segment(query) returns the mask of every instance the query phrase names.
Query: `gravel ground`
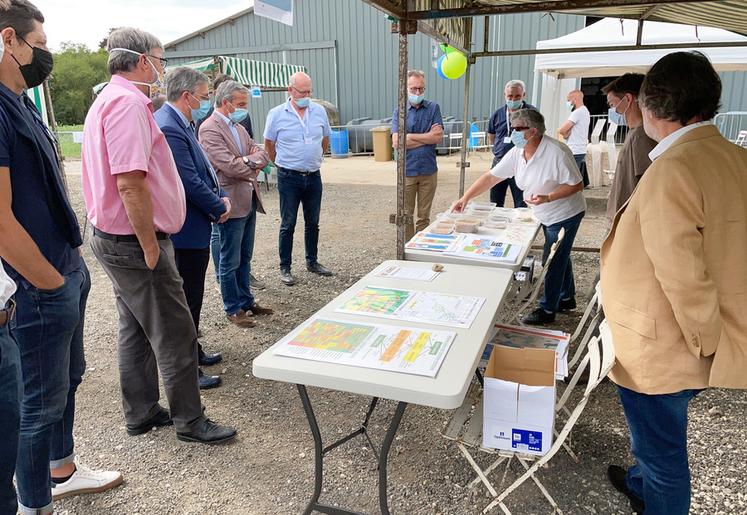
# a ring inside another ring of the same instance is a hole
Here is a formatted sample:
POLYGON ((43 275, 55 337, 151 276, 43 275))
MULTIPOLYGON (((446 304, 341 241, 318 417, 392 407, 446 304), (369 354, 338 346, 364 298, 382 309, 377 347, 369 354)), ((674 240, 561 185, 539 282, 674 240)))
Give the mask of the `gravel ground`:
MULTIPOLYGON (((177 442, 171 427, 133 438, 126 436, 121 409, 116 356, 117 322, 111 285, 86 245, 84 251, 93 279, 86 326, 87 373, 77 395, 76 446, 80 459, 91 467, 117 469, 123 472, 126 484, 110 492, 63 500, 56 507, 71 514, 219 514, 289 514, 301 512, 313 490, 313 442, 294 385, 255 379, 251 373, 251 360, 383 260, 394 258, 395 228, 386 221, 395 208, 395 188, 391 186, 391 168, 373 172, 371 159, 359 158, 326 163, 320 261, 337 273, 332 279, 308 275, 303 264, 302 230, 296 230, 295 272, 300 280, 292 289, 281 284, 277 274, 278 197, 275 189, 264 195, 268 215, 259 217, 253 270, 267 283, 267 289, 256 294, 260 303, 273 307, 277 314, 260 320, 256 329, 239 329, 226 322, 210 270, 202 319, 203 342, 208 350, 223 352, 224 362, 207 370, 222 375, 224 386, 202 393, 207 412, 213 420, 237 426, 240 435, 232 444, 212 447, 177 442), (354 178, 367 173, 366 185, 354 178), (381 180, 369 178, 380 172, 381 180)), ((474 476, 456 447, 439 436, 450 412, 409 405, 389 457, 390 507, 395 514, 476 514, 489 501, 481 487, 469 492, 465 487, 474 476)), ((596 392, 573 433, 573 447, 582 461, 577 465, 562 450, 539 475, 565 513, 630 514, 627 504, 604 480, 607 463, 628 463, 628 435, 621 408, 611 384, 604 382, 596 392)), ((742 392, 713 390, 700 395, 692 404, 690 423, 690 458, 693 477, 693 511, 697 514, 747 513, 746 458, 745 452, 747 400, 742 392)), ((323 502, 378 514, 376 468, 370 451, 359 438, 335 450, 326 462, 323 502)), ((327 442, 354 429, 366 412, 367 400, 357 396, 311 388, 310 395, 327 442)), ((508 505, 515 514, 550 513, 549 506, 530 481, 509 497, 508 505)), ((577 239, 577 245, 598 245, 606 226, 601 209, 590 209, 577 239)), ((598 268, 597 254, 573 254, 579 292, 588 289, 598 268)), ((434 212, 447 207, 457 189, 452 159, 442 170, 434 212)), ((396 403, 384 400, 372 419, 373 436, 380 442, 396 403)), ((83 213, 79 182, 80 163, 68 163, 72 198, 77 211, 83 213)), ((580 316, 580 312, 559 317, 557 326, 570 331, 580 316)), ((476 168, 469 174, 468 183, 480 173, 476 168)), ((491 457, 479 456, 485 466, 491 457)))

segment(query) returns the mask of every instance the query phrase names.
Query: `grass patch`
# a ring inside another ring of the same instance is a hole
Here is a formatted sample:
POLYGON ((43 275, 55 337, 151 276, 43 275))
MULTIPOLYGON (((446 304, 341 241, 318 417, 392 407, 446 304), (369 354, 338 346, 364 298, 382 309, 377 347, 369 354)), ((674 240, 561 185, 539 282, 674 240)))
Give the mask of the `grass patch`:
POLYGON ((60 142, 61 152, 65 158, 80 158, 81 152, 81 146, 79 143, 75 143, 73 137, 73 132, 81 132, 83 129, 83 125, 58 125, 57 134, 60 142))

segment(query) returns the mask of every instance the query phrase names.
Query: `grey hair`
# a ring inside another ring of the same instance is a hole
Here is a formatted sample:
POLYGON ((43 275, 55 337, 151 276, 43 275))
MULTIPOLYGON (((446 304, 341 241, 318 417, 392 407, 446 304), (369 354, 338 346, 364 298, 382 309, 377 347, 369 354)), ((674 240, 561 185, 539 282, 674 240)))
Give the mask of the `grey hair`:
POLYGON ((166 76, 166 93, 168 101, 174 102, 181 96, 182 92, 187 91, 193 94, 199 85, 208 83, 208 79, 203 73, 188 67, 178 67, 168 72, 166 76))
POLYGON ((507 82, 504 88, 504 92, 509 89, 518 87, 519 89, 520 87, 523 92, 526 92, 526 88, 525 84, 522 80, 516 79, 512 79, 507 82))
POLYGON ((147 32, 131 27, 124 27, 115 30, 109 35, 107 43, 107 50, 109 53, 108 66, 108 70, 111 75, 131 71, 136 65, 141 56, 136 54, 148 54, 154 49, 164 49, 159 39, 147 32), (130 50, 137 53, 128 52, 121 50, 112 50, 122 48, 130 50))
POLYGON ((220 108, 224 100, 228 100, 229 102, 233 102, 233 97, 236 92, 242 92, 248 94, 250 90, 236 81, 232 80, 227 80, 219 85, 219 86, 215 93, 215 106, 220 108))
POLYGON ((409 80, 410 77, 417 77, 425 79, 425 74, 422 70, 412 69, 413 70, 408 70, 407 76, 409 80))
POLYGON ((540 134, 544 134, 546 131, 545 123, 543 115, 537 109, 521 109, 512 113, 510 121, 512 127, 519 126, 519 127, 524 126, 530 128, 535 128, 540 134))

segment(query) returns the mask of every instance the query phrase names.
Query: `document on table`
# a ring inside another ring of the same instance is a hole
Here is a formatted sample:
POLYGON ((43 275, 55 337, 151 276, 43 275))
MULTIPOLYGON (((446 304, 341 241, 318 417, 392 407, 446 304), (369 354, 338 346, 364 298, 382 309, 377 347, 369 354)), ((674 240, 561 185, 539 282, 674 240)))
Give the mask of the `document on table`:
POLYGON ((356 292, 354 296, 336 309, 337 312, 379 317, 464 328, 469 328, 472 324, 484 302, 486 298, 386 288, 367 286, 356 292))
POLYGON ((518 258, 522 250, 522 245, 501 241, 494 240, 493 238, 477 236, 464 236, 460 241, 454 250, 448 252, 449 254, 457 256, 492 261, 514 263, 518 258))
POLYGON ((301 326, 290 335, 289 339, 274 349, 273 354, 310 360, 406 373, 431 377, 435 377, 456 334, 450 331, 437 331, 377 324, 361 324, 342 321, 321 319, 312 319, 301 326))
POLYGON ((436 272, 430 269, 409 267, 404 267, 396 265, 389 265, 381 268, 375 275, 378 277, 397 279, 424 281, 431 281, 440 274, 436 272))
POLYGON ((406 244, 406 248, 412 250, 424 250, 436 252, 444 252, 453 250, 457 245, 461 236, 455 235, 446 235, 434 234, 423 232, 419 232, 406 244))

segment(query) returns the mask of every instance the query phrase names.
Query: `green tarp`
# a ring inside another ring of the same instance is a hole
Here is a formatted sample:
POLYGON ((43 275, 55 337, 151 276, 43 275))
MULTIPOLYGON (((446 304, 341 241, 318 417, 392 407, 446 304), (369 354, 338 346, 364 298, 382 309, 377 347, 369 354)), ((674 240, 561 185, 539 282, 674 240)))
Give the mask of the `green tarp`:
MULTIPOLYGON (((247 86, 258 86, 265 89, 274 88, 284 89, 288 87, 288 82, 292 74, 301 71, 306 72, 305 66, 282 64, 223 56, 216 57, 221 61, 222 72, 230 76, 235 80, 247 86)), ((212 73, 215 63, 215 59, 211 57, 183 64, 180 66, 187 66, 205 73, 212 73)))

